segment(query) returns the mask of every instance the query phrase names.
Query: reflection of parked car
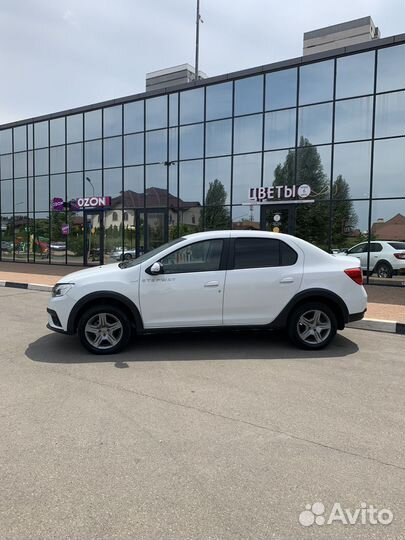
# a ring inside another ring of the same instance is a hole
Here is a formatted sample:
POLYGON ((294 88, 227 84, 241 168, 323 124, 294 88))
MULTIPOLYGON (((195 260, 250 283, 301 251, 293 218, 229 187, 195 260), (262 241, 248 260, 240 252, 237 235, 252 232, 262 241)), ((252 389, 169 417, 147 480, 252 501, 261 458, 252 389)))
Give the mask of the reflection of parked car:
POLYGON ((111 254, 112 258, 118 261, 135 259, 136 257, 136 250, 134 249, 123 248, 125 249, 123 250, 120 248, 116 248, 111 254))
POLYGON ((52 251, 66 251, 66 243, 61 241, 59 242, 51 242, 50 246, 52 251))
POLYGON ((7 241, 2 241, 1 244, 1 251, 9 252, 13 251, 13 242, 7 241))
POLYGON ((360 261, 362 269, 370 273, 374 273, 381 278, 392 278, 392 276, 405 271, 405 242, 391 241, 372 241, 370 244, 370 250, 369 265, 367 268, 368 250, 368 242, 358 244, 352 248, 344 251, 342 255, 344 254, 357 257, 360 261))
POLYGON ((295 344, 306 349, 317 350, 328 345, 339 329, 343 329, 347 322, 362 319, 368 302, 359 261, 351 257, 334 257, 302 239, 279 233, 228 230, 193 234, 177 239, 133 260, 80 271, 64 277, 54 286, 48 306, 48 328, 59 332, 71 334, 78 333, 83 345, 94 354, 105 354, 117 352, 127 344, 134 330, 138 333, 177 329, 261 327, 287 330, 290 338, 295 344))

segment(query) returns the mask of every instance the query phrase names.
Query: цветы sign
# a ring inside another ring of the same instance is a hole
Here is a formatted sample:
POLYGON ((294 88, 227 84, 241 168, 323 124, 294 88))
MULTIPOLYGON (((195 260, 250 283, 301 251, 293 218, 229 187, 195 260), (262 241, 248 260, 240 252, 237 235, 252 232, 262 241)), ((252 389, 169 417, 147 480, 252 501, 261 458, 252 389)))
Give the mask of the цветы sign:
POLYGON ((261 202, 269 200, 286 200, 298 198, 301 199, 308 197, 311 192, 310 186, 306 184, 303 184, 299 186, 294 185, 292 186, 286 186, 258 187, 249 189, 249 201, 261 202))

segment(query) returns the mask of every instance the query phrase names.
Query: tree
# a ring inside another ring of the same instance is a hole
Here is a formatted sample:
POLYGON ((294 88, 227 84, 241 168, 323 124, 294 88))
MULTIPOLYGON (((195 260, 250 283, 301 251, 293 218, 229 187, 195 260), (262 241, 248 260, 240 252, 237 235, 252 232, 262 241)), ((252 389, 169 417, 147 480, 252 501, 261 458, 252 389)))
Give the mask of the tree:
POLYGON ((334 198, 332 209, 333 214, 332 219, 332 232, 333 246, 342 247, 346 244, 348 235, 356 226, 358 222, 358 217, 353 207, 353 203, 350 199, 350 189, 349 185, 342 175, 338 175, 332 186, 333 200, 334 198))
MULTIPOLYGON (((230 217, 228 208, 225 206, 227 194, 223 184, 219 179, 215 179, 214 181, 209 183, 209 189, 208 187, 205 203, 206 206, 205 211, 205 230, 217 230, 229 228, 229 221, 230 217)), ((202 215, 199 222, 203 219, 202 215)))

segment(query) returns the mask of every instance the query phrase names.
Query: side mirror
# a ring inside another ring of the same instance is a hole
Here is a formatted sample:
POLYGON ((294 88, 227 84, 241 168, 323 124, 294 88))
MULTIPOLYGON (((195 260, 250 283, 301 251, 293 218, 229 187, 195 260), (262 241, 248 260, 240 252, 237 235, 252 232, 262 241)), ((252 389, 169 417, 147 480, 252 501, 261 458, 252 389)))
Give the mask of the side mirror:
POLYGON ((163 273, 163 267, 161 263, 157 262, 153 263, 149 270, 149 273, 152 275, 157 275, 163 273))

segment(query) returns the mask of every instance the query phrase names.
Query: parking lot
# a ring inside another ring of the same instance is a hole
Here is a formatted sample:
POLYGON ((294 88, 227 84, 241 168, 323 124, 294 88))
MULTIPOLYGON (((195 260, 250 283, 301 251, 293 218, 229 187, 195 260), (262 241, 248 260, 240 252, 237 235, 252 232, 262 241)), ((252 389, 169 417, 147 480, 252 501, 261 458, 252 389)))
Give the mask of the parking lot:
POLYGON ((295 349, 281 336, 263 332, 210 333, 140 337, 122 354, 111 357, 94 357, 83 350, 76 338, 51 333, 45 328, 48 293, 4 288, 0 290, 1 355, 0 381, 0 539, 98 538, 103 539, 188 539, 405 538, 404 385, 404 336, 348 329, 340 334, 329 349, 316 354, 295 349), (324 504, 326 516, 336 502, 353 511, 364 504, 393 512, 391 525, 334 522, 304 526, 299 522, 299 514, 315 501, 324 504))

